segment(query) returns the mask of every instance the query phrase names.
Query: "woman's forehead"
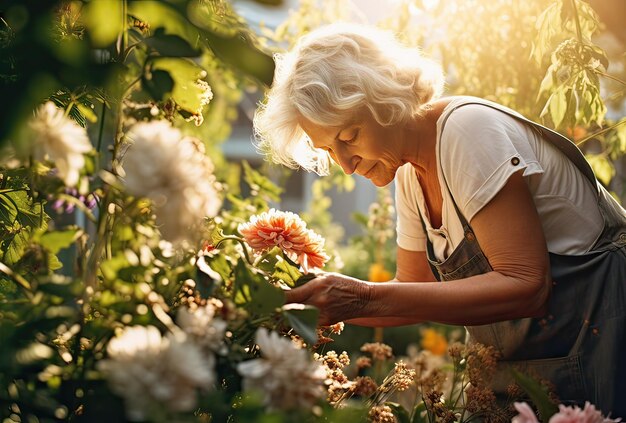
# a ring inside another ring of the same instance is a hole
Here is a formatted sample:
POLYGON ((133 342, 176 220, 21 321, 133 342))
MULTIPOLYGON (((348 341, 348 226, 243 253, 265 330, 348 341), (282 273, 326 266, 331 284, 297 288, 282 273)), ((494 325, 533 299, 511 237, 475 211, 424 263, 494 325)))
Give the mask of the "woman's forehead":
POLYGON ((338 132, 342 130, 343 126, 338 127, 336 126, 321 125, 310 120, 302 116, 298 117, 298 124, 315 144, 326 144, 333 141, 336 137, 338 132))

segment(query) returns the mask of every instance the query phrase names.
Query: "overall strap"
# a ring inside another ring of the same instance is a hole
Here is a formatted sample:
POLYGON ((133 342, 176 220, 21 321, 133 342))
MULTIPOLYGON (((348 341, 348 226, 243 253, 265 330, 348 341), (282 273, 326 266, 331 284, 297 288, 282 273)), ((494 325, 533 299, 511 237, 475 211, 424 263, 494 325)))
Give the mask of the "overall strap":
MULTIPOLYGON (((445 124, 452 112, 459 108, 467 105, 476 104, 483 105, 502 112, 519 120, 529 125, 553 145, 566 155, 567 158, 576 166, 592 185, 597 196, 599 196, 599 189, 595 175, 590 165, 579 148, 571 141, 567 138, 559 133, 526 118, 520 114, 506 107, 492 103, 474 100, 468 100, 468 101, 455 106, 445 116, 441 126, 439 148, 441 148, 441 138, 445 124)), ((450 190, 444 173, 442 172, 447 189, 450 194, 450 190)), ((455 208, 460 217, 463 217, 458 208, 453 198, 455 208)))

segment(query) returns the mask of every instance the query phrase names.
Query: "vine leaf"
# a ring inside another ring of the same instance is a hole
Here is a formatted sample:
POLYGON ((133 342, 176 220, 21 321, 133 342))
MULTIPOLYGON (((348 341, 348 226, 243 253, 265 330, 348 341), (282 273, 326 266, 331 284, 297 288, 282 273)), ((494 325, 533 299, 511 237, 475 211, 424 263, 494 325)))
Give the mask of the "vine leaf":
POLYGON ((319 314, 319 310, 311 306, 300 304, 287 304, 282 307, 282 314, 286 317, 289 324, 294 330, 299 335, 304 339, 306 343, 312 346, 316 344, 318 340, 317 331, 317 322, 319 314))

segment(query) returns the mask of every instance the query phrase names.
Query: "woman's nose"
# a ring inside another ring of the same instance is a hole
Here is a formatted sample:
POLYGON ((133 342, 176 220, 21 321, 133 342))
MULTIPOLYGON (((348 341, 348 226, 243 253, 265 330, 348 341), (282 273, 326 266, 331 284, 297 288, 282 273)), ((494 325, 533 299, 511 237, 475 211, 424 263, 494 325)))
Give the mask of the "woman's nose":
POLYGON ((349 153, 345 151, 335 151, 331 155, 335 162, 340 165, 343 171, 348 175, 354 174, 357 165, 360 160, 359 156, 349 154, 349 153))
POLYGON ((356 169, 356 165, 358 164, 359 160, 358 156, 354 156, 342 155, 338 154, 336 161, 338 165, 342 168, 346 175, 352 175, 356 169))

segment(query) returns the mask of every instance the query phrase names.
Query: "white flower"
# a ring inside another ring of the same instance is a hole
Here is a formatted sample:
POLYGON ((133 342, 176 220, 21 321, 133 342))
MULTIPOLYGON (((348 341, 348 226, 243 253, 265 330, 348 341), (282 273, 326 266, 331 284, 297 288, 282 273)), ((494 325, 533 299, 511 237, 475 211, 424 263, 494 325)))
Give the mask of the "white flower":
POLYGON ((129 420, 146 420, 151 410, 160 405, 172 411, 189 411, 196 406, 196 388, 210 388, 215 382, 214 359, 212 355, 204 356, 198 346, 186 340, 184 336, 170 336, 162 337, 158 329, 152 326, 135 326, 126 328, 122 333, 111 339, 107 347, 108 359, 101 360, 98 364, 98 368, 108 380, 111 390, 125 400, 126 413, 129 420))
POLYGON ((194 309, 193 310, 187 307, 182 307, 178 310, 177 317, 177 323, 188 335, 194 339, 195 343, 213 352, 221 353, 225 353, 225 347, 223 341, 227 324, 224 320, 215 317, 215 307, 210 303, 205 306, 194 309))
POLYGON ((215 186, 212 161, 204 154, 204 147, 198 140, 188 137, 183 137, 179 130, 173 127, 166 121, 154 121, 135 124, 127 133, 131 143, 123 159, 124 181, 129 194, 149 198, 154 203, 157 220, 164 238, 175 243, 184 239, 195 240, 198 234, 196 230, 205 217, 212 217, 216 215, 221 205, 215 186))
POLYGON ((275 332, 269 332, 264 328, 259 328, 256 334, 256 342, 260 349, 262 358, 254 359, 240 363, 237 368, 238 372, 243 376, 243 387, 244 391, 256 390, 264 396, 264 404, 271 409, 280 409, 309 408, 314 405, 317 400, 325 395, 323 384, 326 377, 326 372, 320 363, 312 360, 307 350, 299 349, 290 341, 275 332))
POLYGON ((74 186, 78 183, 80 170, 84 167, 85 161, 83 154, 93 149, 85 129, 69 118, 64 115, 64 111, 56 107, 54 103, 48 101, 37 110, 34 118, 30 120, 29 124, 33 137, 33 155, 35 159, 40 161, 49 160, 55 163, 60 177, 67 186, 74 186))

